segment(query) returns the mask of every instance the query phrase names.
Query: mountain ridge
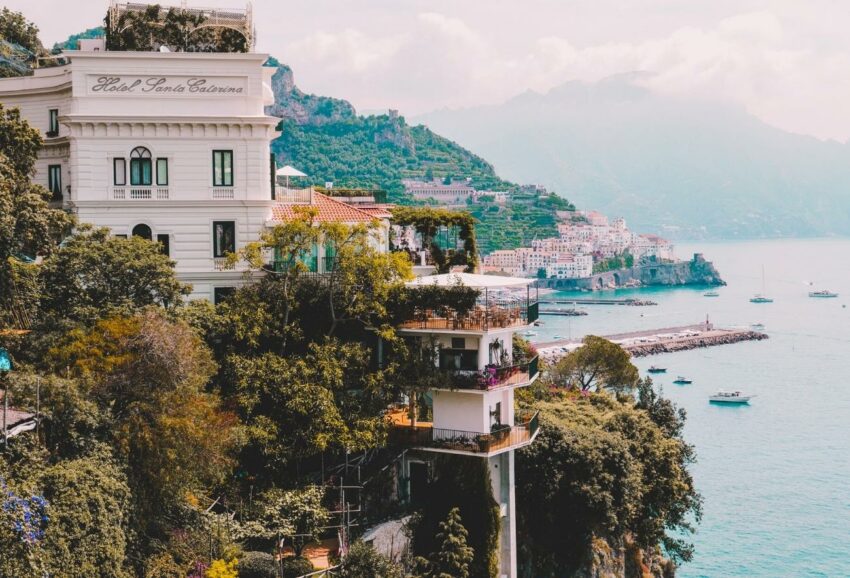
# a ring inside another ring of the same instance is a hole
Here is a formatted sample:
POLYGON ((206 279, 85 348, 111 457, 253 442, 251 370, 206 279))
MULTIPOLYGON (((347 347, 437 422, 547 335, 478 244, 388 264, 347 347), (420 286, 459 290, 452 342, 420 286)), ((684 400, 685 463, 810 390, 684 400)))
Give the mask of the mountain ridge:
POLYGON ((575 203, 626 217, 635 227, 673 236, 728 238, 833 235, 850 234, 850 212, 845 201, 850 179, 850 152, 846 144, 793 134, 769 125, 739 108, 706 100, 692 100, 658 95, 640 84, 646 72, 612 76, 595 83, 568 82, 546 93, 523 93, 501 104, 450 111, 443 110, 414 117, 413 122, 422 122, 487 157, 507 179, 537 182, 568 194, 575 203))

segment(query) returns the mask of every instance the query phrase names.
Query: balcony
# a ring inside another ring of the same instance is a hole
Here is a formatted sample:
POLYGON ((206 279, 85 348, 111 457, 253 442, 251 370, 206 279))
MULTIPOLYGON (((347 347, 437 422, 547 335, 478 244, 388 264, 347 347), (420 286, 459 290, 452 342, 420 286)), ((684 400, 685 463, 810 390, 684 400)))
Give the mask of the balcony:
POLYGON ((531 383, 537 376, 539 372, 539 359, 537 355, 529 361, 506 366, 486 368, 467 379, 460 379, 458 389, 474 389, 486 391, 508 386, 526 385, 531 383))
POLYGON ((398 328, 416 330, 453 330, 486 331, 502 328, 522 327, 531 324, 539 318, 538 305, 537 301, 524 303, 510 302, 501 302, 490 299, 486 303, 478 304, 468 312, 461 313, 447 307, 435 309, 427 308, 417 308, 411 319, 400 324, 398 328))
POLYGON ((233 187, 212 187, 210 190, 210 195, 213 200, 231 200, 235 198, 235 193, 233 187))
POLYGON ((111 198, 114 200, 165 200, 169 199, 169 189, 166 187, 150 187, 130 186, 128 187, 116 187, 112 188, 112 193, 111 198))
POLYGON ((539 430, 539 413, 517 412, 514 426, 495 427, 490 433, 473 432, 440 428, 436 428, 425 422, 414 427, 392 419, 392 428, 390 434, 391 443, 411 448, 439 452, 472 454, 484 457, 520 448, 532 442, 539 430))

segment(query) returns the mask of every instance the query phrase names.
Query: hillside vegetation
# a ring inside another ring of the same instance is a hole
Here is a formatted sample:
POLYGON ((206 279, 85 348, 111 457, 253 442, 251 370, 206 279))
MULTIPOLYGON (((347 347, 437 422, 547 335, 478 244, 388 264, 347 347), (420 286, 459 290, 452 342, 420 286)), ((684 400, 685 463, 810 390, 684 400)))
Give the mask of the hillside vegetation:
POLYGON ((272 82, 276 103, 269 108, 269 114, 283 118, 280 137, 271 144, 279 164, 291 164, 309 175, 308 182, 320 185, 330 180, 337 187, 377 188, 387 191, 390 201, 401 204, 414 204, 413 200, 404 194, 402 179, 419 178, 469 178, 476 189, 511 191, 516 192, 508 206, 485 203, 470 205, 469 209, 479 221, 478 234, 482 251, 486 253, 496 249, 513 248, 526 244, 535 238, 556 235, 556 210, 573 209, 572 204, 554 194, 540 199, 537 194, 520 193, 520 187, 499 177, 490 163, 452 141, 435 133, 424 125, 410 126, 403 117, 394 114, 358 116, 353 106, 345 100, 306 94, 296 87, 291 68, 271 59, 267 65, 278 66, 272 82))

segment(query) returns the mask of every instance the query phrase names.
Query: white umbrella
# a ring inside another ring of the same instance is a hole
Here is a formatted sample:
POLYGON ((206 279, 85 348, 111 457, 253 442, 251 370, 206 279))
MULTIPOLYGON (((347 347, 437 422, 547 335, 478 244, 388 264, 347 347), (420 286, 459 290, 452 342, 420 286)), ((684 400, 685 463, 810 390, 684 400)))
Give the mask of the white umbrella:
POLYGON ((289 188, 289 177, 306 177, 306 174, 293 167, 289 165, 285 165, 287 166, 282 167, 276 171, 276 176, 284 176, 286 179, 286 187, 289 188))

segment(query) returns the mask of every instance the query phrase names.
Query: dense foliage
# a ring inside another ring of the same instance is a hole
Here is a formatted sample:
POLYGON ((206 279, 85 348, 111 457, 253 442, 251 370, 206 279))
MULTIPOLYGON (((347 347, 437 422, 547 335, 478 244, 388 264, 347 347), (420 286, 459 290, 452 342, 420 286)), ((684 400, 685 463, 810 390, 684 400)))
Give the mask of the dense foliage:
POLYGON ((211 26, 207 21, 207 17, 200 13, 176 7, 164 8, 157 4, 150 5, 135 5, 122 13, 113 27, 108 16, 104 20, 107 50, 142 51, 156 50, 161 46, 165 46, 174 51, 209 52, 246 52, 250 49, 244 36, 235 30, 218 26, 211 26))
POLYGON ((32 320, 31 309, 38 296, 38 289, 27 264, 38 256, 48 256, 57 250, 59 243, 72 224, 74 220, 62 210, 49 208, 50 193, 41 186, 33 184, 30 180, 35 170, 35 158, 42 141, 39 132, 22 119, 17 109, 4 109, 0 104, 0 327, 28 327, 32 320))
POLYGON ((427 248, 439 273, 448 273, 454 265, 464 265, 467 272, 474 272, 477 265, 478 253, 475 229, 475 220, 468 212, 448 210, 444 208, 399 206, 392 209, 392 223, 404 227, 413 227, 422 240, 422 246, 427 248), (445 231, 457 237, 455 244, 463 243, 462 251, 457 246, 442 247, 438 240, 441 231, 445 231))
POLYGON ((662 543, 666 553, 676 560, 689 560, 693 548, 680 537, 691 531, 691 522, 700 518, 701 501, 687 467, 694 460, 693 449, 680 438, 684 414, 652 391, 651 380, 640 383, 638 402, 628 395, 618 400, 605 392, 584 396, 574 393, 549 394, 537 406, 542 412, 541 431, 535 443, 519 452, 517 458, 518 535, 522 535, 521 564, 533 576, 566 576, 588 565, 593 539, 609 539, 616 544, 627 538, 646 554, 662 543))
MULTIPOLYGON (((461 456, 441 455, 434 461, 434 476, 421 499, 421 504, 428 506, 422 509, 420 516, 414 524, 414 552, 421 556, 427 556, 432 563, 436 562, 434 555, 442 550, 446 538, 444 524, 456 508, 467 534, 463 538, 463 546, 471 548, 473 554, 468 561, 468 577, 473 578, 489 578, 498 572, 498 543, 500 527, 499 507, 492 497, 490 476, 486 460, 471 460, 461 456)), ((450 557, 463 556, 461 551, 455 551, 450 557)), ((457 536, 451 540, 459 541, 457 536)))

